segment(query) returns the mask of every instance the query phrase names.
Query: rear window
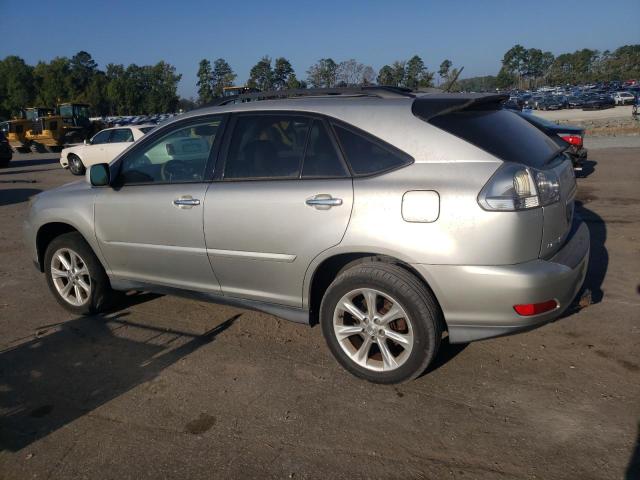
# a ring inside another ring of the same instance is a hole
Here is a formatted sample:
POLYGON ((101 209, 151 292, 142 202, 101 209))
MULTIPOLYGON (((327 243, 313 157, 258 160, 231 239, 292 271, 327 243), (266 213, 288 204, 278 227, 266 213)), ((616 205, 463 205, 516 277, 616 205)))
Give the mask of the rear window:
POLYGON ((472 144, 505 161, 519 162, 528 166, 540 168, 556 156, 561 149, 554 141, 541 131, 516 114, 507 110, 476 110, 451 113, 433 117, 428 121, 433 125, 461 138, 472 144))
POLYGON ((382 141, 334 124, 334 129, 336 133, 344 154, 352 170, 355 175, 369 175, 376 174, 392 170, 409 164, 413 162, 413 158, 401 151, 396 149, 390 145, 383 143, 382 141))

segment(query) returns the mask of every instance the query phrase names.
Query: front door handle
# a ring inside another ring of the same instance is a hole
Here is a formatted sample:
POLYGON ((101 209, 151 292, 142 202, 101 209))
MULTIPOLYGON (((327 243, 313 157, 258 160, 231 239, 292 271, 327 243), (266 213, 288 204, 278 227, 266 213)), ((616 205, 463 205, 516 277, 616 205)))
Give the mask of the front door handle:
POLYGON ((193 206, 197 206, 201 203, 199 199, 195 199, 190 196, 186 195, 173 200, 173 204, 178 207, 182 209, 192 208, 193 206))
POLYGON ((335 198, 328 194, 318 194, 313 197, 306 200, 305 203, 310 206, 312 206, 320 210, 326 210, 332 207, 342 205, 343 201, 339 198, 335 198))

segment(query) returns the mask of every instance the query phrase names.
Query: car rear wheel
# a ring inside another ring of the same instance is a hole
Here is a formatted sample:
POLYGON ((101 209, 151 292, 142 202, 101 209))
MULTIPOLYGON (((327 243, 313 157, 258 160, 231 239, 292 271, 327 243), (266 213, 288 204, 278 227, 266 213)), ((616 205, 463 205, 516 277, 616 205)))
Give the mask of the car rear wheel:
POLYGON ((77 175, 84 175, 86 171, 85 167, 81 160, 78 156, 74 154, 70 154, 68 158, 69 164, 69 168, 72 174, 77 175))
POLYGON ((66 309, 76 314, 86 314, 99 312, 107 305, 112 296, 112 292, 108 278, 102 266, 90 247, 79 233, 73 232, 56 237, 49 245, 45 253, 45 271, 49 288, 60 305, 66 309))
POLYGON ((443 323, 440 311, 433 296, 416 277, 399 266, 380 262, 369 262, 352 267, 341 273, 328 288, 321 305, 320 318, 324 337, 333 355, 344 368, 354 375, 372 382, 390 384, 399 383, 411 380, 420 375, 435 357, 441 340, 443 323))

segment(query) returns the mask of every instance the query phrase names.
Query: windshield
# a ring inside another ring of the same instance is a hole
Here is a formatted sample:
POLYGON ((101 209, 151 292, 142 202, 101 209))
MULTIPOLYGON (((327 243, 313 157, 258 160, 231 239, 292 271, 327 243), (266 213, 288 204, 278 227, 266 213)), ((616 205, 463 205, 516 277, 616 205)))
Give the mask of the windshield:
POLYGON ((79 105, 77 106, 76 107, 76 113, 77 117, 82 118, 89 118, 89 110, 88 106, 84 105, 79 105))
POLYGON ((71 105, 63 105, 59 107, 61 117, 72 117, 73 115, 73 109, 71 105))

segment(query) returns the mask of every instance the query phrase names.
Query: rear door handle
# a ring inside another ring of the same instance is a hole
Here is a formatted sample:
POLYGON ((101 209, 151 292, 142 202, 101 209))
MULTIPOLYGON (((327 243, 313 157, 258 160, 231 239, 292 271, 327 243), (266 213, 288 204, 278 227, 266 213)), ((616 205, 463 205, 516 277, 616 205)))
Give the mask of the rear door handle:
POLYGON ((310 206, 312 206, 320 210, 326 210, 332 207, 342 205, 343 201, 339 198, 335 198, 328 194, 318 194, 313 197, 306 200, 305 203, 310 206))
POLYGON ((197 206, 201 203, 199 199, 195 199, 190 196, 184 196, 181 197, 174 200, 173 199, 173 204, 178 207, 184 209, 188 208, 192 208, 193 206, 197 206))

